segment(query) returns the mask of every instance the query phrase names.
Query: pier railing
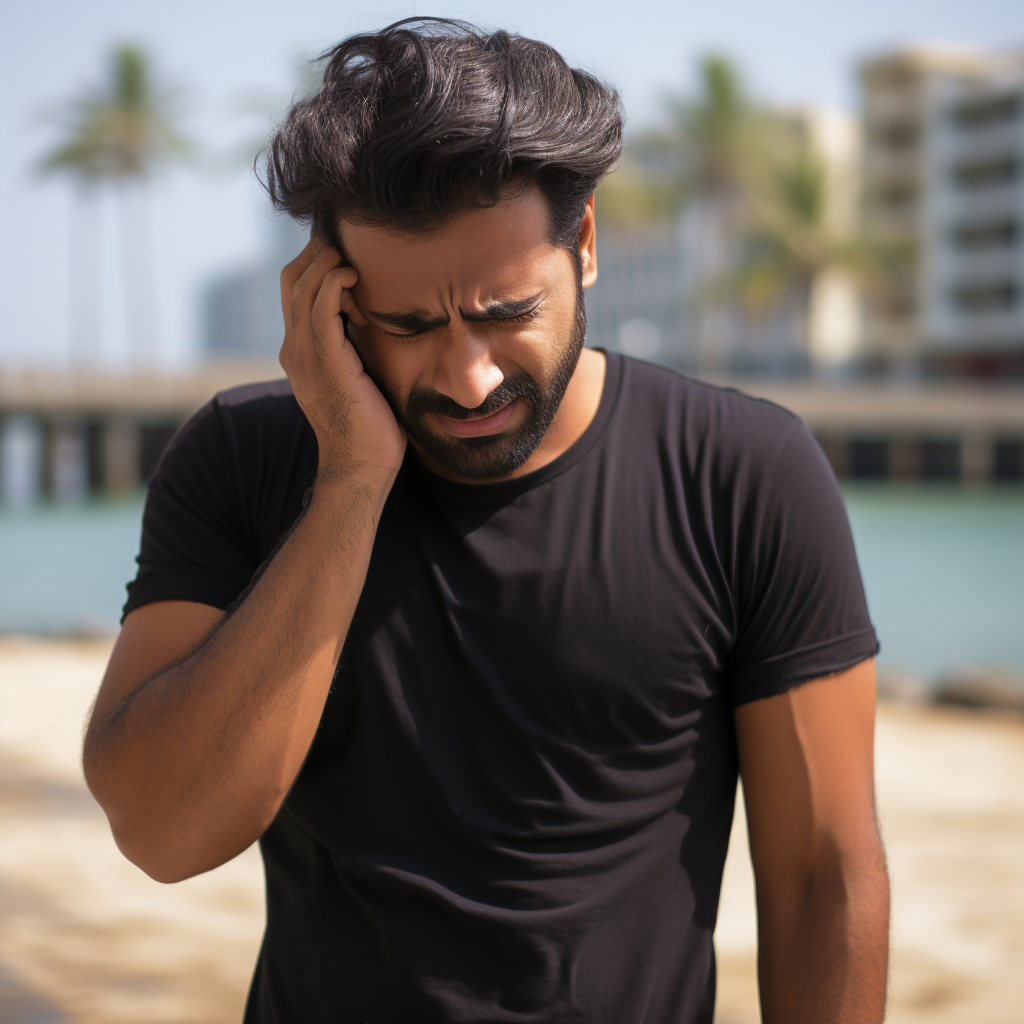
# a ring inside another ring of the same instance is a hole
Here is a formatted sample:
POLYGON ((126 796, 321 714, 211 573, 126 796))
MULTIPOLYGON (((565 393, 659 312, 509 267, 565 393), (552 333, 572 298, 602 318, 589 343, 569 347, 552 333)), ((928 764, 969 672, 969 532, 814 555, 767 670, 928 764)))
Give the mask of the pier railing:
MULTIPOLYGON (((21 369, 0 370, 0 499, 22 504, 44 497, 75 499, 90 493, 118 494, 135 490, 148 478, 176 428, 217 391, 252 381, 282 377, 277 363, 216 361, 179 373, 136 372, 131 374, 21 369)), ((1001 383, 879 383, 793 379, 747 378, 714 381, 774 401, 800 415, 815 434, 839 478, 911 480, 1024 481, 1024 386, 1001 383)))

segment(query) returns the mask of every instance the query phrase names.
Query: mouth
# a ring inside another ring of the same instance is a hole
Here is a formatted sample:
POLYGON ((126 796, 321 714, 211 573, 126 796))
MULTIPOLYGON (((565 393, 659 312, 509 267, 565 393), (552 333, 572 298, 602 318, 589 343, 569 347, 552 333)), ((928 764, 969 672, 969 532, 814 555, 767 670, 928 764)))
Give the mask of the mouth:
POLYGON ((434 417, 445 432, 456 437, 477 437, 500 432, 507 426, 519 404, 519 398, 514 398, 493 413, 484 416, 467 419, 457 419, 443 415, 439 413, 434 413, 434 417))

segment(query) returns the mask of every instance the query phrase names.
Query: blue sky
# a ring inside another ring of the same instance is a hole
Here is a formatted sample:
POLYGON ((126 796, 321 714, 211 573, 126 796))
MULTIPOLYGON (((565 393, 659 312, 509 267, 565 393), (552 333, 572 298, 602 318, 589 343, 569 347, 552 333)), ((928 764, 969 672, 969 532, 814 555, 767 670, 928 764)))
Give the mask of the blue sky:
MULTIPOLYGON (((182 0, 169 4, 61 0, 47 4, 7 4, 0 18, 0 120, 4 158, 0 163, 0 304, 0 361, 62 362, 69 347, 69 276, 76 272, 68 240, 73 194, 64 182, 37 182, 30 169, 53 137, 37 118, 40 108, 99 75, 103 53, 113 40, 138 40, 152 49, 169 76, 190 86, 189 130, 210 149, 224 151, 262 126, 242 112, 247 96, 285 97, 293 89, 298 60, 344 36, 412 13, 457 16, 534 35, 557 46, 571 62, 586 67, 620 87, 630 121, 636 125, 655 118, 665 88, 686 86, 697 55, 712 50, 728 53, 740 64, 756 94, 769 101, 855 108, 855 63, 866 55, 912 40, 935 40, 987 47, 1024 44, 1024 4, 1017 0, 873 0, 843 4, 788 0, 733 0, 560 3, 549 0, 490 0, 469 5, 358 3, 289 0, 285 3, 182 0)), ((257 259, 268 231, 259 195, 244 170, 202 174, 178 170, 157 183, 153 196, 163 356, 175 364, 189 359, 198 333, 198 297, 203 283, 217 272, 257 259)), ((125 348, 113 208, 104 208, 105 361, 120 362, 125 348)))

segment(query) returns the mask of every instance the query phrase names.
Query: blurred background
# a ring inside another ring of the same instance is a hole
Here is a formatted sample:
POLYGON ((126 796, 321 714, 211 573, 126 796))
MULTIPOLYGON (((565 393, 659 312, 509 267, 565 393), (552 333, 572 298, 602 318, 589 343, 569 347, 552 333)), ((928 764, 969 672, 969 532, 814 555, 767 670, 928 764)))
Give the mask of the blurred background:
MULTIPOLYGON (((109 649, 137 549, 144 483, 177 426, 219 388, 280 375, 278 271, 304 246, 304 230, 269 210, 251 169, 275 119, 319 81, 315 54, 342 37, 412 14, 442 14, 540 37, 620 90, 628 118, 626 156, 598 192, 599 281, 588 294, 588 342, 776 399, 805 418, 833 466, 847 501, 872 615, 881 639, 880 800, 897 886, 892 1020, 1017 1021, 1024 1002, 1020 915, 1024 913, 1024 92, 1024 7, 1016 0, 873 0, 826 6, 803 0, 557 5, 529 0, 405 8, 310 1, 143 4, 98 0, 88 5, 7 5, 0 14, 0 216, 0 808, 0 1021, 236 1020, 258 940, 261 892, 254 854, 168 894, 119 859, 77 772, 78 732, 109 649)), ((722 1022, 756 1020, 749 866, 734 841, 719 931, 722 1022)))

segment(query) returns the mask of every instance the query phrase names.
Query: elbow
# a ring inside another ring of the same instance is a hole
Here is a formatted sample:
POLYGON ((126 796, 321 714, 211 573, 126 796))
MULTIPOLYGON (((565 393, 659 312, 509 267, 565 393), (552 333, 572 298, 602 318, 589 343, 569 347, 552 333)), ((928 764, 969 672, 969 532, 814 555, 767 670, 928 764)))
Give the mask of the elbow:
POLYGON ((193 846, 154 830, 126 828, 111 821, 111 830, 114 841, 121 853, 132 863, 153 880, 162 884, 175 884, 204 873, 231 859, 233 855, 218 857, 206 851, 197 850, 193 846))
POLYGON ((120 852, 152 879, 164 884, 174 884, 212 870, 237 856, 259 838, 272 821, 285 794, 283 789, 248 799, 235 793, 229 799, 223 795, 198 794, 163 769, 137 765, 124 758, 90 758, 87 744, 84 766, 88 786, 107 817, 113 838, 120 852))
POLYGON ((256 841, 273 819, 220 820, 215 825, 191 815, 177 816, 167 812, 155 813, 152 807, 140 808, 136 806, 115 811, 104 805, 115 844, 122 854, 152 879, 163 884, 177 883, 215 869, 233 859, 256 841))
POLYGON ((114 842, 123 856, 151 878, 162 883, 171 883, 181 881, 199 872, 190 870, 176 849, 177 844, 159 828, 146 811, 153 808, 139 807, 130 790, 126 790, 121 773, 106 771, 99 758, 90 756, 88 738, 82 760, 86 783, 94 798, 106 815, 114 842))
POLYGON ((193 862, 194 858, 169 836, 156 829, 113 815, 109 809, 105 808, 115 844, 123 856, 152 879, 163 884, 173 884, 187 879, 201 873, 203 869, 193 862))

